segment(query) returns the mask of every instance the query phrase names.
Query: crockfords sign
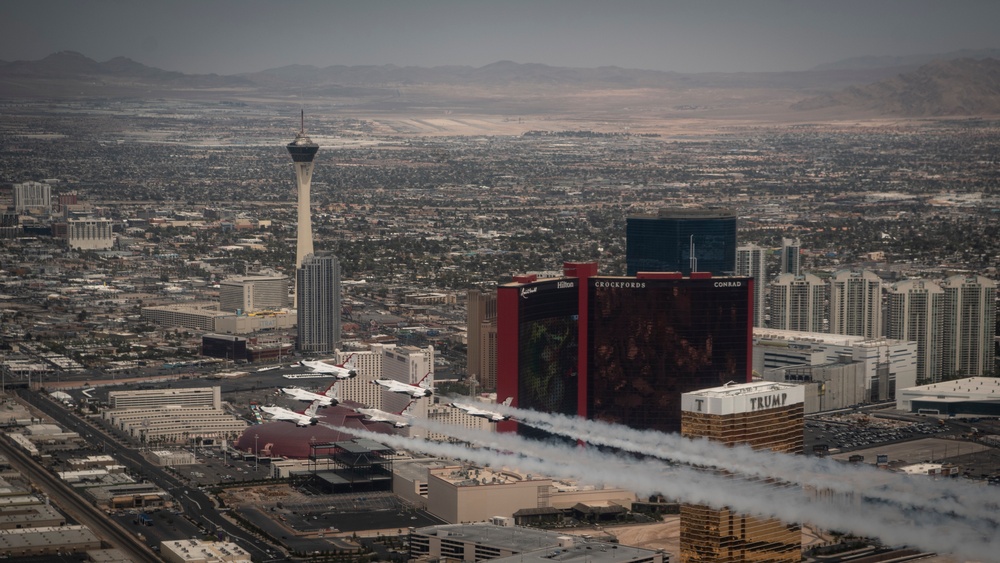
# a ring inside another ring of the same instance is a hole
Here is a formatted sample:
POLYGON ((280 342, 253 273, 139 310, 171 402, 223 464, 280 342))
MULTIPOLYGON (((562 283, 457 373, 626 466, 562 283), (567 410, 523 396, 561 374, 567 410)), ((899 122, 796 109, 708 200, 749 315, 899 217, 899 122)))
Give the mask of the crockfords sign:
POLYGON ((642 289, 646 287, 646 283, 637 281, 595 281, 594 287, 599 288, 629 288, 642 289))

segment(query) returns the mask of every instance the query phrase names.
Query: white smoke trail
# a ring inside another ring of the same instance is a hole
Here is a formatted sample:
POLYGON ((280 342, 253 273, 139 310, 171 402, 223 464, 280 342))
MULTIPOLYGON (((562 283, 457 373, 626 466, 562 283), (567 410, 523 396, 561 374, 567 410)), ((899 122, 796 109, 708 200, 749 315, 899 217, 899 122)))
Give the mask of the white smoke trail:
MULTIPOLYGON (((854 497, 815 495, 795 487, 776 487, 757 482, 734 479, 683 467, 668 467, 656 460, 637 460, 624 463, 621 457, 595 450, 539 443, 511 435, 480 436, 485 441, 491 440, 508 453, 414 439, 330 426, 334 429, 362 438, 368 438, 394 447, 496 467, 508 466, 553 477, 571 478, 586 483, 620 487, 644 496, 659 494, 685 502, 776 518, 786 522, 808 522, 827 529, 878 537, 888 545, 907 545, 919 549, 989 560, 1000 551, 1000 537, 995 526, 988 522, 958 519, 932 511, 910 510, 854 497)), ((451 427, 455 435, 472 431, 451 427)))
POLYGON ((753 449, 748 446, 725 446, 706 439, 689 439, 676 434, 639 430, 616 424, 496 405, 495 410, 512 416, 521 423, 595 445, 606 446, 696 466, 709 466, 757 478, 771 478, 837 493, 857 494, 910 507, 1000 523, 1000 491, 990 488, 890 473, 867 466, 849 465, 829 459, 785 454, 753 449))

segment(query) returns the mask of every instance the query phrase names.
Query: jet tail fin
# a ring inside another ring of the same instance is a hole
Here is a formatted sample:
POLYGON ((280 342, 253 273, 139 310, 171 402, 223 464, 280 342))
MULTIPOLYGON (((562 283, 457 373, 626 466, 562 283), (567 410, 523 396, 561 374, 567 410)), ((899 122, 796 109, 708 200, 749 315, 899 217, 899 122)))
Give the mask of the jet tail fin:
POLYGON ((338 386, 341 380, 337 379, 322 393, 326 396, 339 402, 338 390, 338 386))
POLYGON ((318 411, 321 401, 319 400, 314 400, 310 405, 303 414, 310 417, 315 417, 318 411))
POLYGON ((513 397, 507 397, 501 404, 508 407, 511 405, 513 397))

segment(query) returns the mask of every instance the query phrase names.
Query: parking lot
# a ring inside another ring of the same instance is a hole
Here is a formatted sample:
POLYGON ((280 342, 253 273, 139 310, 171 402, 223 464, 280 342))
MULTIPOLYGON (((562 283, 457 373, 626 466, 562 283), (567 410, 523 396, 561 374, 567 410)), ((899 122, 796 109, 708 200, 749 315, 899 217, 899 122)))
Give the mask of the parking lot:
POLYGON ((813 416, 807 419, 805 426, 805 448, 807 454, 811 454, 815 445, 826 445, 832 453, 844 452, 867 448, 877 444, 889 444, 951 433, 956 431, 946 425, 940 425, 934 420, 918 422, 880 418, 860 413, 851 413, 837 416, 813 416))

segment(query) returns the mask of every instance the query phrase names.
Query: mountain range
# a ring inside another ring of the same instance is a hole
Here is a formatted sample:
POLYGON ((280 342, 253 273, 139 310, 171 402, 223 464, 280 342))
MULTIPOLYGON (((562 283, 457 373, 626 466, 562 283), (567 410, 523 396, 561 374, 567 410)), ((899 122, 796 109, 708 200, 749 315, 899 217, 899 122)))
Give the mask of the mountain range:
POLYGON ((882 115, 924 116, 1000 114, 1000 50, 983 50, 908 57, 867 57, 831 63, 807 71, 755 73, 683 73, 615 67, 575 68, 503 61, 481 66, 400 67, 393 65, 342 66, 321 67, 294 65, 235 75, 196 75, 158 69, 121 56, 101 63, 75 52, 63 51, 36 61, 0 62, 0 99, 48 99, 108 97, 178 97, 211 100, 250 98, 300 101, 304 99, 349 99, 354 103, 381 103, 401 97, 401 92, 424 99, 434 96, 460 96, 467 100, 493 100, 504 96, 521 99, 586 93, 598 96, 602 91, 683 93, 735 99, 752 90, 759 98, 769 92, 798 112, 837 109, 844 112, 860 111, 882 115))

